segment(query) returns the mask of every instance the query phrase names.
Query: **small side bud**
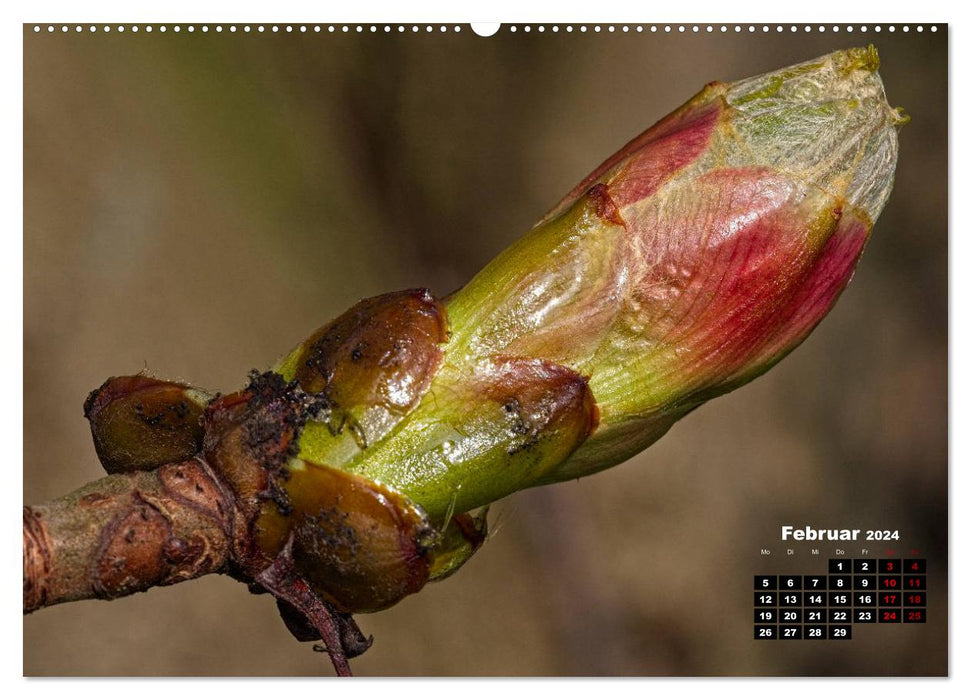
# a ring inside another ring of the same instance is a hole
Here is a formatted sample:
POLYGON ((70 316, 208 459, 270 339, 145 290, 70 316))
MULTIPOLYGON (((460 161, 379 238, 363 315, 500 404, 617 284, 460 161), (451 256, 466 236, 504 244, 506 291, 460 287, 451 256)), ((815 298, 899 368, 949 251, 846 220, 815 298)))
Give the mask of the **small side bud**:
POLYGON ((428 580, 429 570, 428 546, 434 541, 435 535, 424 512, 407 498, 369 479, 301 460, 293 460, 289 465, 285 486, 292 509, 287 516, 272 508, 264 508, 254 530, 263 554, 270 558, 281 552, 291 534, 293 538, 293 558, 295 569, 321 597, 344 613, 371 612, 389 607, 404 597, 421 589, 428 580))
POLYGON ((287 380, 296 380, 303 391, 324 397, 330 410, 324 422, 310 424, 302 439, 303 456, 313 461, 338 466, 352 455, 381 439, 421 400, 442 360, 442 345, 448 338, 446 314, 443 306, 425 289, 412 289, 364 299, 309 337, 280 362, 276 369, 287 380))
POLYGON ((96 452, 107 473, 118 473, 152 470, 165 464, 188 460, 200 451, 204 433, 201 418, 210 395, 183 384, 159 380, 145 375, 113 377, 89 395, 84 405, 84 413, 90 424, 96 452))

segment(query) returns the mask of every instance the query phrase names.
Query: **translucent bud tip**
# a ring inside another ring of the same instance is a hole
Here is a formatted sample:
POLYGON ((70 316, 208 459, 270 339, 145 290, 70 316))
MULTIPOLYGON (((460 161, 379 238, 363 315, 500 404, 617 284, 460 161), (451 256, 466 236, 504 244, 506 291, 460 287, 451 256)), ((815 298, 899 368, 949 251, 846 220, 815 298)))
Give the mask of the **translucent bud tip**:
POLYGON ((870 46, 839 51, 808 62, 729 84, 725 96, 727 102, 735 111, 733 121, 736 131, 757 161, 767 166, 780 168, 859 209, 872 222, 877 218, 890 193, 897 154, 896 128, 909 121, 900 109, 894 109, 887 103, 883 84, 878 73, 879 59, 876 49, 870 46))

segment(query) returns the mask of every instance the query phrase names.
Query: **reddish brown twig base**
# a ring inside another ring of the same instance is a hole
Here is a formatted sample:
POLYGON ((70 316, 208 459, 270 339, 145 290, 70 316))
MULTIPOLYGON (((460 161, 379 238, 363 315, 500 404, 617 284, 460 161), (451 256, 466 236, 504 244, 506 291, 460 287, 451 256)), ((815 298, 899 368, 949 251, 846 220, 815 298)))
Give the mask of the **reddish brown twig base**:
POLYGON ((86 599, 112 599, 213 573, 226 573, 251 584, 255 592, 269 592, 276 597, 286 624, 300 641, 322 640, 339 676, 352 675, 347 660, 364 652, 372 641, 362 635, 350 615, 340 613, 319 598, 293 569, 289 544, 270 566, 251 578, 239 565, 249 548, 249 529, 234 496, 201 458, 166 466, 156 470, 112 475, 91 483, 66 496, 42 505, 23 508, 23 613, 60 603, 86 599))

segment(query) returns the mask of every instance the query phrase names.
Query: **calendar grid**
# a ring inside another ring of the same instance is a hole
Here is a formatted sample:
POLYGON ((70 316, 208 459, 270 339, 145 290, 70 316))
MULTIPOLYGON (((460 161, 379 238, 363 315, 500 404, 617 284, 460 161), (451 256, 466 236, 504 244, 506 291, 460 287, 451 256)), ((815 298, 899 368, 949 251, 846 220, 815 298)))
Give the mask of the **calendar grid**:
POLYGON ((754 639, 759 640, 851 640, 853 624, 925 623, 927 598, 926 560, 922 559, 830 559, 827 574, 755 575, 754 580, 754 639))

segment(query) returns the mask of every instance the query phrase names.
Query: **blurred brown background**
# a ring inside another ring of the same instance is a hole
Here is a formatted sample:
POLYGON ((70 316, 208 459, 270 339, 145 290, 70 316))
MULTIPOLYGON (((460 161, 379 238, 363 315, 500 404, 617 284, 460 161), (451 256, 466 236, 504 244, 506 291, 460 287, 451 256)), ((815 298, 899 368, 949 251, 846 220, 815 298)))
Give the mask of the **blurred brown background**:
MULTIPOLYGON (((712 80, 747 77, 851 45, 876 43, 890 102, 913 116, 902 134, 897 183, 856 276, 836 308, 803 346, 764 378, 693 413, 648 452, 592 478, 517 494, 499 505, 495 536, 459 574, 380 614, 358 618, 376 644, 352 665, 360 675, 881 675, 946 673, 947 439, 947 27, 935 33, 832 33, 680 34, 508 32, 482 39, 469 30, 379 33, 187 33, 37 34, 25 27, 24 503, 47 501, 101 475, 81 408, 84 397, 108 376, 145 370, 224 392, 240 387, 251 367, 266 367, 302 337, 362 297, 415 285, 447 294, 524 231, 601 160, 712 80), (778 547, 780 524, 899 529, 905 543, 927 553, 931 589, 928 625, 855 627, 850 643, 754 642, 751 576, 784 568, 782 557, 759 561, 760 547, 778 547)), ((24 619, 25 675, 330 675, 328 660, 290 638, 269 596, 253 596, 227 577, 212 577, 111 602, 81 602, 40 611, 24 619)))

